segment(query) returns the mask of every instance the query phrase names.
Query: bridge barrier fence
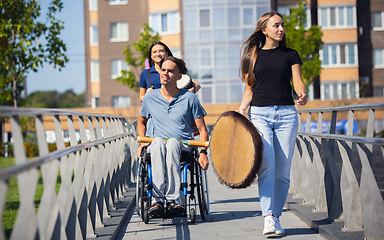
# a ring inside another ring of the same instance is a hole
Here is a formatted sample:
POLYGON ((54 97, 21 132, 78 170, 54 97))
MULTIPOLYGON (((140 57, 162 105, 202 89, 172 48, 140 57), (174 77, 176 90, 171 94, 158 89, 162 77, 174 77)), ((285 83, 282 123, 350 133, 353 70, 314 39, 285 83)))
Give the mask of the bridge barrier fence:
POLYGON ((299 129, 292 161, 291 180, 291 187, 290 191, 295 197, 304 199, 302 203, 314 205, 313 211, 327 211, 328 221, 341 220, 345 221, 342 231, 364 231, 365 239, 384 239, 384 204, 383 200, 384 194, 384 138, 374 138, 374 131, 375 111, 384 111, 384 103, 325 108, 305 109, 298 109, 299 129), (367 123, 366 136, 353 136, 353 125, 355 114, 359 111, 367 111, 368 119, 367 123), (346 134, 336 134, 336 123, 339 115, 343 115, 348 117, 346 134), (322 122, 326 113, 331 119, 331 125, 328 133, 322 133, 322 122), (317 127, 316 132, 310 132, 310 126, 312 119, 317 119, 317 127), (302 131, 304 121, 306 125, 305 131, 302 131))
POLYGON ((128 189, 128 185, 135 178, 133 165, 137 164, 137 146, 135 129, 127 121, 125 117, 102 114, 94 114, 55 109, 23 108, 13 108, 0 106, 0 117, 10 122, 13 141, 15 165, 0 170, 0 215, 3 222, 10 180, 16 177, 17 183, 19 200, 17 204, 17 215, 11 230, 5 231, 3 224, 0 224, 0 239, 84 239, 97 236, 96 228, 104 225, 103 220, 109 217, 109 211, 115 208, 115 204, 128 189), (23 133, 20 124, 20 117, 34 117, 34 129, 39 151, 39 156, 31 159, 27 158, 23 143, 23 133), (44 125, 44 119, 48 116, 53 118, 56 138, 57 150, 49 152, 44 125), (70 144, 66 148, 62 125, 68 125, 69 140, 70 144), (37 190, 39 184, 43 186, 43 191, 40 199, 36 200, 37 190), (76 132, 80 138, 76 139, 76 132), (66 118, 66 123, 61 120, 66 118))

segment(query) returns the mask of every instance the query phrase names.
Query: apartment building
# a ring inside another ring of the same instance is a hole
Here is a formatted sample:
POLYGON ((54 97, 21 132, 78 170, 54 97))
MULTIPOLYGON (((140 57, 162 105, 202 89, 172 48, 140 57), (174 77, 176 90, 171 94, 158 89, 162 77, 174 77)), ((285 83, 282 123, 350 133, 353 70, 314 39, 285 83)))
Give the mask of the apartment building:
POLYGON ((204 104, 226 104, 240 102, 245 89, 245 84, 241 82, 239 72, 241 42, 254 31, 258 19, 262 14, 270 9, 271 4, 269 0, 221 0, 204 1, 182 0, 183 32, 183 40, 184 58, 189 69, 189 74, 202 85, 202 89, 197 94, 200 100, 204 104))
MULTIPOLYGON (((361 9, 363 15, 359 22, 359 26, 362 26, 362 38, 361 42, 362 46, 367 48, 366 52, 368 56, 365 57, 365 60, 371 60, 371 61, 367 61, 370 65, 364 64, 364 59, 360 62, 361 66, 361 71, 368 76, 368 80, 372 79, 373 97, 384 97, 384 0, 374 0, 366 1, 370 4, 364 4, 365 1, 360 0, 357 2, 362 2, 359 6, 359 12, 361 9), (372 24, 367 27, 367 22, 372 24), (372 66, 372 58, 373 60, 373 68, 372 66), (373 19, 370 21, 367 19, 373 19), (371 38, 371 41, 368 39, 371 38)), ((362 48, 363 55, 365 53, 362 48)))
POLYGON ((148 22, 148 2, 140 0, 84 0, 85 22, 86 60, 86 107, 124 107, 124 108, 141 105, 137 92, 113 80, 121 74, 121 70, 130 68, 126 64, 124 55, 122 52, 127 45, 137 41, 144 22, 148 22))
MULTIPOLYGON (((182 58, 186 61, 189 73, 203 88, 196 94, 203 104, 226 105, 240 102, 245 88, 239 77, 240 49, 242 40, 254 31, 258 18, 265 12, 273 8, 279 12, 289 15, 291 7, 297 4, 300 0, 132 0, 85 0, 85 5, 87 80, 87 106, 126 107, 141 105, 137 93, 112 79, 120 74, 121 69, 127 69, 122 52, 126 45, 137 41, 144 22, 148 22, 151 28, 160 34, 161 40, 169 46, 174 56, 182 58)), ((307 26, 318 25, 322 27, 324 44, 320 52, 322 63, 322 73, 310 88, 308 94, 310 99, 335 100, 374 96, 381 98, 384 94, 384 0, 307 0, 307 26)))

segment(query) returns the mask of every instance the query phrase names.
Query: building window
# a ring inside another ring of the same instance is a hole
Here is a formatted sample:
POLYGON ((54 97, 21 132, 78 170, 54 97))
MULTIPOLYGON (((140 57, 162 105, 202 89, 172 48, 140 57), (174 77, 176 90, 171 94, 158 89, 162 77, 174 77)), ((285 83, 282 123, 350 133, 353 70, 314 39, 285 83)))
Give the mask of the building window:
POLYGON ((325 29, 332 28, 355 28, 356 26, 356 10, 355 6, 341 6, 337 7, 320 7, 318 16, 319 16, 319 22, 321 27, 325 29))
POLYGON ((246 7, 244 8, 243 9, 243 25, 252 25, 252 27, 255 23, 254 18, 254 10, 255 9, 246 7))
POLYGON ((126 22, 119 22, 117 23, 111 23, 110 26, 110 38, 111 42, 117 42, 128 41, 129 37, 128 34, 128 23, 126 22))
POLYGON ((98 0, 89 0, 89 10, 92 11, 97 11, 98 9, 98 0))
POLYGON ((384 68, 384 49, 374 49, 374 67, 377 68, 384 68))
MULTIPOLYGON (((290 16, 291 14, 291 8, 296 7, 296 5, 280 5, 279 3, 279 7, 278 5, 277 10, 278 12, 287 16, 290 16)), ((311 12, 309 8, 306 8, 306 18, 305 27, 307 28, 311 27, 311 12)))
POLYGON ((324 45, 321 51, 320 50, 320 55, 322 62, 322 66, 325 67, 336 67, 357 66, 357 45, 355 44, 342 44, 338 45, 324 45))
POLYGON ((182 58, 181 52, 179 47, 170 47, 170 49, 172 53, 173 56, 178 58, 182 58))
POLYGON ((100 103, 99 96, 93 95, 95 96, 92 96, 91 102, 91 106, 93 109, 100 106, 100 103))
POLYGON ((121 71, 124 70, 129 70, 128 67, 128 66, 124 59, 120 59, 116 60, 112 60, 111 63, 111 78, 114 79, 121 76, 121 71))
POLYGON ((359 97, 358 88, 359 90, 359 85, 358 81, 354 81, 352 82, 332 83, 325 83, 321 84, 321 100, 345 99, 352 99, 357 98, 359 97))
POLYGON ((128 96, 114 96, 116 97, 112 97, 112 106, 115 107, 130 107, 131 103, 130 102, 130 97, 128 96))
POLYGON ((150 26, 154 32, 158 32, 160 36, 161 35, 172 34, 176 34, 180 32, 180 21, 179 12, 168 12, 170 13, 152 14, 151 14, 149 18, 150 26))
POLYGON ((128 0, 109 0, 109 4, 112 5, 123 5, 128 3, 128 0))
POLYGON ((374 90, 374 96, 377 97, 384 97, 384 87, 375 87, 374 90))
POLYGON ((89 34, 90 40, 90 45, 93 46, 97 46, 99 44, 98 33, 98 26, 97 24, 93 24, 91 25, 90 26, 89 34))
POLYGON ((211 23, 210 25, 210 10, 206 10, 206 9, 204 10, 200 10, 200 27, 210 27, 211 23))
POLYGON ((90 64, 90 72, 91 82, 100 82, 100 70, 99 61, 97 60, 92 60, 90 64))
POLYGON ((382 12, 373 12, 372 14, 373 30, 384 30, 384 11, 380 11, 382 12))

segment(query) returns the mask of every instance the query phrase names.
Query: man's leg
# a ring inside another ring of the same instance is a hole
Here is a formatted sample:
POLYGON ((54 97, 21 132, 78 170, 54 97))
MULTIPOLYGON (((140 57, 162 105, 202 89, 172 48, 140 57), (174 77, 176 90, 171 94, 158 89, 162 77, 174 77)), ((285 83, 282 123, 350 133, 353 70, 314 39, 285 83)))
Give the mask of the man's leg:
POLYGON ((181 185, 180 176, 180 161, 182 149, 186 147, 178 140, 174 138, 172 138, 167 141, 166 146, 166 165, 167 171, 166 178, 167 180, 165 196, 168 202, 173 202, 178 201, 180 196, 180 183, 181 185))
POLYGON ((165 199, 164 195, 166 188, 166 162, 165 164, 166 153, 165 140, 159 137, 154 139, 148 148, 148 151, 151 155, 152 176, 153 194, 156 202, 160 202, 164 203, 165 199))

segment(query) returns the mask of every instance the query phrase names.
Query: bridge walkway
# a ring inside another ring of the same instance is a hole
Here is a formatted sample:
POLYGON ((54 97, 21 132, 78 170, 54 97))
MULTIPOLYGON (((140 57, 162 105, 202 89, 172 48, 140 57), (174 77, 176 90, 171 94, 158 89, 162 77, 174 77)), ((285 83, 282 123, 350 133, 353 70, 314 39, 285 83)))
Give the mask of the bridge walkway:
MULTIPOLYGON (((137 214, 133 205, 125 225, 121 229, 116 239, 122 240, 143 239, 267 239, 262 235, 263 225, 263 219, 261 212, 259 201, 257 183, 245 189, 233 190, 220 184, 212 169, 211 165, 208 174, 210 204, 210 213, 204 221, 198 215, 195 224, 190 223, 187 218, 164 219, 151 219, 149 224, 145 224, 137 214)), ((284 239, 290 239, 294 240, 307 239, 319 240, 324 238, 318 234, 292 213, 285 209, 281 218, 281 223, 286 232, 284 239)))

